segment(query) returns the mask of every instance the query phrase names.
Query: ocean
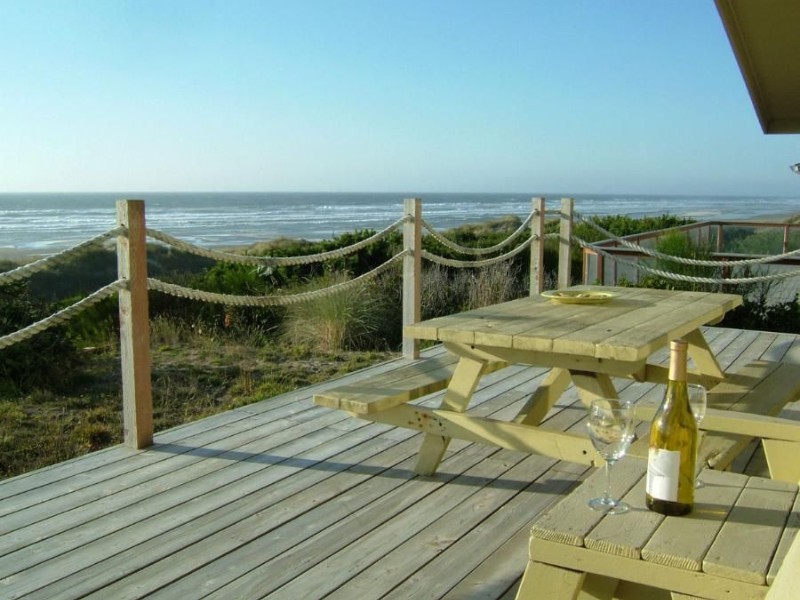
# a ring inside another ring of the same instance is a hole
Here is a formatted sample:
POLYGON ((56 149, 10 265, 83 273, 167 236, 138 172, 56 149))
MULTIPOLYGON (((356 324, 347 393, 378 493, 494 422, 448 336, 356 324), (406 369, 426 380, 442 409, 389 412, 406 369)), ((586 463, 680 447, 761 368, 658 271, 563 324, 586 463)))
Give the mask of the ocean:
MULTIPOLYGON (((323 193, 147 193, 134 194, 102 193, 0 193, 0 252, 43 256, 67 248, 115 227, 115 201, 122 197, 144 199, 147 225, 195 244, 207 247, 234 247, 284 237, 320 240, 358 229, 381 230, 402 216, 403 198, 415 196, 423 199, 423 218, 439 230, 468 223, 478 223, 508 215, 525 218, 531 210, 531 198, 539 194, 483 194, 323 193)), ((558 209, 561 196, 575 197, 575 210, 585 216, 619 214, 634 217, 668 215, 686 216, 699 220, 735 220, 800 212, 800 197, 757 197, 545 194, 548 209, 558 209)))

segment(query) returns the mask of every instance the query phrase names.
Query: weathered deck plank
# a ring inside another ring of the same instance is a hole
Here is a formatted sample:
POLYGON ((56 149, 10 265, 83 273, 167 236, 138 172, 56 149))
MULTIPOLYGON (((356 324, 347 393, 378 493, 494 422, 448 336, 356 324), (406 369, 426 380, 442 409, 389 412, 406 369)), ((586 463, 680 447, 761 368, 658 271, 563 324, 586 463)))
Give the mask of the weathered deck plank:
MULTIPOLYGON (((344 413, 313 406, 311 394, 371 374, 391 371, 404 361, 392 361, 344 377, 156 434, 156 446, 140 451, 116 447, 0 482, 0 597, 7 598, 343 598, 512 598, 527 559, 528 524, 584 477, 584 466, 457 441, 452 443, 436 477, 418 477, 412 471, 421 437, 413 432, 353 419, 344 413)), ((800 336, 710 328, 706 337, 724 369, 759 359, 799 362, 800 336)), ((470 410, 484 416, 511 419, 547 373, 542 369, 513 366, 485 377, 470 410)), ((580 431, 585 411, 572 388, 547 415, 543 428, 580 431)), ((635 401, 659 398, 663 390, 653 384, 617 380, 621 396, 635 401)), ((740 461, 742 468, 759 468, 759 453, 740 461)), ((668 353, 659 351, 650 362, 665 362, 668 353)), ((440 393, 423 402, 436 405, 440 393)))

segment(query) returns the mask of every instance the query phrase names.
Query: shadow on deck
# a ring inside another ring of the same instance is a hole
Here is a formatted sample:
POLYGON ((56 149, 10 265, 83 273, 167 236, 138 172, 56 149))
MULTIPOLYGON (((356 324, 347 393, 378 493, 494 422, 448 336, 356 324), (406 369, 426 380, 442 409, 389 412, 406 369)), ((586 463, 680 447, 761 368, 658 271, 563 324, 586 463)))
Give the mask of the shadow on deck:
MULTIPOLYGON (((541 513, 579 483, 588 471, 584 466, 454 440, 436 476, 420 478, 413 471, 420 434, 358 420, 339 412, 312 405, 313 392, 381 370, 390 370, 397 363, 385 363, 335 381, 290 393, 157 434, 155 445, 142 452, 116 447, 0 482, 0 598, 274 598, 299 599, 434 598, 511 599, 526 564, 529 525, 541 513)), ((800 336, 713 328, 705 334, 725 369, 760 358, 800 363, 800 336)), ((541 368, 511 367, 485 377, 470 410, 499 418, 511 418, 547 372, 541 368)), ((584 410, 571 389, 549 415, 546 427, 580 431, 584 410)), ((617 380, 621 395, 632 400, 659 397, 663 390, 651 384, 617 380)), ((739 460, 739 469, 759 473, 764 463, 751 450, 739 460)), ((438 403, 436 394, 424 403, 438 403)))

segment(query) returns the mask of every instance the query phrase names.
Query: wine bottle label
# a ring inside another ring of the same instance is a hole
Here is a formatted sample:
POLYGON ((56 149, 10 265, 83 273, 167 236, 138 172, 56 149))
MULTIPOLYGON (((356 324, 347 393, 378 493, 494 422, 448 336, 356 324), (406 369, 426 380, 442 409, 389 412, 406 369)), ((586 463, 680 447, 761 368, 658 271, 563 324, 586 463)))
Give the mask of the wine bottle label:
POLYGON ((655 448, 649 448, 646 487, 647 494, 655 499, 674 502, 678 501, 678 487, 681 455, 680 451, 673 451, 655 448))

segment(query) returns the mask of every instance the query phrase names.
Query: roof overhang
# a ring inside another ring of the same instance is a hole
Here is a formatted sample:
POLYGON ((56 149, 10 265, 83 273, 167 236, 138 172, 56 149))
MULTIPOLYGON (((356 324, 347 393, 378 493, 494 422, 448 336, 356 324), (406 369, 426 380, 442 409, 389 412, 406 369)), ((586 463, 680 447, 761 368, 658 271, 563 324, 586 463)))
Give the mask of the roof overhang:
POLYGON ((716 5, 746 84, 762 128, 765 133, 800 133, 800 0, 715 0, 716 5))

